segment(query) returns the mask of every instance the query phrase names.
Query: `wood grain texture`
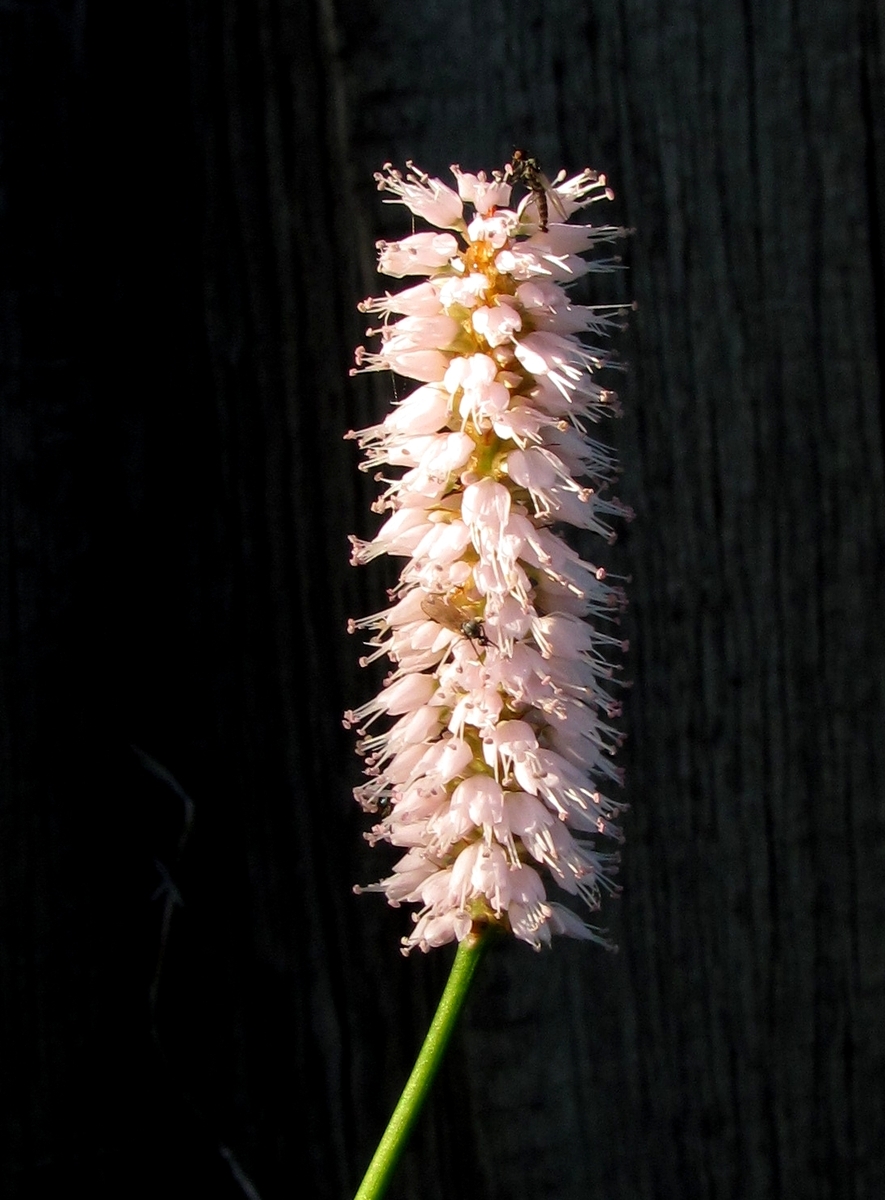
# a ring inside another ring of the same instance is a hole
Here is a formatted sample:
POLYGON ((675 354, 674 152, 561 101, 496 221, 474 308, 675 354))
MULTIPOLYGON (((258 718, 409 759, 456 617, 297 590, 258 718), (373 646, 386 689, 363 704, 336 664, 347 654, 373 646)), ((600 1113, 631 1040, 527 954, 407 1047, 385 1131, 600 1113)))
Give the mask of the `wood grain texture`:
POLYGON ((349 569, 345 535, 370 533, 372 489, 342 433, 375 420, 392 397, 389 381, 349 380, 359 299, 375 290, 373 240, 407 232, 404 212, 379 203, 371 172, 411 158, 431 172, 499 166, 522 144, 546 165, 604 169, 617 194, 610 218, 636 229, 625 251, 630 275, 602 283, 639 306, 623 347, 625 420, 611 430, 625 467, 621 493, 638 512, 610 559, 632 579, 627 832, 620 902, 607 913, 621 953, 565 944, 542 956, 512 945, 492 954, 390 1200, 575 1200, 579 1197, 865 1200, 884 1195, 885 879, 882 386, 885 10, 870 0, 820 6, 780 0, 391 2, 340 0, 162 0, 150 7, 54 2, 0 11, 4 116, 0 512, 3 802, 0 811, 0 965, 5 1064, 3 1195, 39 1198, 80 1181, 96 1194, 346 1197, 356 1187, 442 989, 448 955, 400 959, 395 946, 408 918, 349 888, 383 873, 385 852, 366 849, 350 791, 359 769, 339 716, 376 686, 344 624, 383 603, 384 568, 349 569), (182 847, 182 799, 142 756, 167 768, 194 801, 195 821, 182 847))

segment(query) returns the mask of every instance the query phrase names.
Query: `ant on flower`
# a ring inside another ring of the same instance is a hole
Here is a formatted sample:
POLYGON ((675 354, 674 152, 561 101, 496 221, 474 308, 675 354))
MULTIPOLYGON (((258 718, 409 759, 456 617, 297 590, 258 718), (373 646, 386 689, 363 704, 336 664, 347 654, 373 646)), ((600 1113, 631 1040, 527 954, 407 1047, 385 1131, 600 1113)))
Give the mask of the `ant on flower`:
POLYGON ((552 206, 557 215, 564 221, 569 218, 556 191, 542 171, 538 160, 519 149, 514 149, 511 161, 505 168, 505 176, 509 176, 513 183, 521 183, 529 190, 536 204, 541 232, 548 232, 549 207, 552 206))

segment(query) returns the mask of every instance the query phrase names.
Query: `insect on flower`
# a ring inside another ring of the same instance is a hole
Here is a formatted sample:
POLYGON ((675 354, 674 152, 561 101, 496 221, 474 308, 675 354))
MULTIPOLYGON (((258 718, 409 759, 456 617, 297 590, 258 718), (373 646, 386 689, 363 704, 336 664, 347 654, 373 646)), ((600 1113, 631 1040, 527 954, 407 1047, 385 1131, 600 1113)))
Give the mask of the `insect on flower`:
POLYGON ((482 620, 475 616, 469 616, 454 603, 441 595, 435 594, 428 596, 420 602, 422 610, 427 617, 451 631, 459 633, 473 643, 485 646, 492 644, 486 634, 482 620))
POLYGON ((568 216, 555 190, 543 172, 537 159, 526 155, 524 151, 516 149, 509 164, 505 168, 505 174, 509 176, 514 183, 521 183, 529 190, 533 197, 537 208, 541 232, 548 232, 549 207, 552 206, 558 217, 563 221, 567 220, 568 216))

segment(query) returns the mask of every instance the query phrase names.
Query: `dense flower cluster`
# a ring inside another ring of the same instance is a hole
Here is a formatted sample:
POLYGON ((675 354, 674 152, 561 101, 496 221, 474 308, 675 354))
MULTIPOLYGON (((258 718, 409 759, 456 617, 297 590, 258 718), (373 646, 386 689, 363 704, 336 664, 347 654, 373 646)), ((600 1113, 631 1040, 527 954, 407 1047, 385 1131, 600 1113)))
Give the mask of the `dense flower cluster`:
POLYGON ((410 166, 405 177, 387 165, 377 185, 437 229, 379 245, 379 270, 390 277, 421 276, 421 283, 366 302, 360 308, 381 318, 378 350, 357 349, 358 370, 390 370, 420 383, 379 425, 350 434, 366 452, 365 470, 385 464, 402 469, 385 484, 375 510, 391 513, 371 542, 352 538, 354 564, 388 553, 406 560, 387 609, 350 625, 369 632, 369 662, 386 654, 395 665, 380 695, 344 719, 358 728, 368 777, 355 796, 379 820, 367 837, 404 849, 390 876, 368 889, 384 892, 391 904, 420 904, 404 948, 428 948, 467 936, 475 923, 498 923, 537 948, 555 932, 604 941, 601 932, 546 896, 545 877, 597 910, 602 889, 612 890, 618 854, 597 849, 597 839, 622 840, 616 820, 624 807, 600 789, 622 781, 611 760, 621 737, 610 721, 618 715, 610 650, 626 648, 615 627, 626 600, 621 586, 570 548, 553 527, 562 522, 613 539, 610 517, 630 517, 630 510, 606 491, 618 472, 611 450, 586 436, 586 425, 618 411, 616 396, 593 378, 612 356, 581 337, 603 338, 621 322, 622 308, 572 305, 564 287, 589 271, 612 270, 617 260, 579 258, 586 250, 624 235, 618 227, 565 224, 569 216, 612 193, 593 171, 528 187, 516 210, 509 207, 516 173, 468 174, 453 166, 458 191, 410 166))

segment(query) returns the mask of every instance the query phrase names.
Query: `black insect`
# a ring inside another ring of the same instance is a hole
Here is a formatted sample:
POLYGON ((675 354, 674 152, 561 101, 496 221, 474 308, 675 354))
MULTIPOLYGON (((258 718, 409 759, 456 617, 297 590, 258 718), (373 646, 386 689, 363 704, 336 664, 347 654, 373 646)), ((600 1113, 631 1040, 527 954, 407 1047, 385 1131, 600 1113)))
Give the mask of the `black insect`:
POLYGON ((485 647, 491 644, 485 632, 482 620, 474 616, 468 616, 456 605, 441 595, 430 595, 421 600, 421 608, 427 617, 451 631, 459 633, 472 642, 485 647))
POLYGON ((505 169, 514 183, 521 183, 531 192, 537 208, 541 232, 548 232, 549 209, 551 205, 563 221, 567 220, 567 215, 558 196, 549 181, 543 173, 537 159, 526 155, 524 151, 515 149, 511 161, 505 169))

